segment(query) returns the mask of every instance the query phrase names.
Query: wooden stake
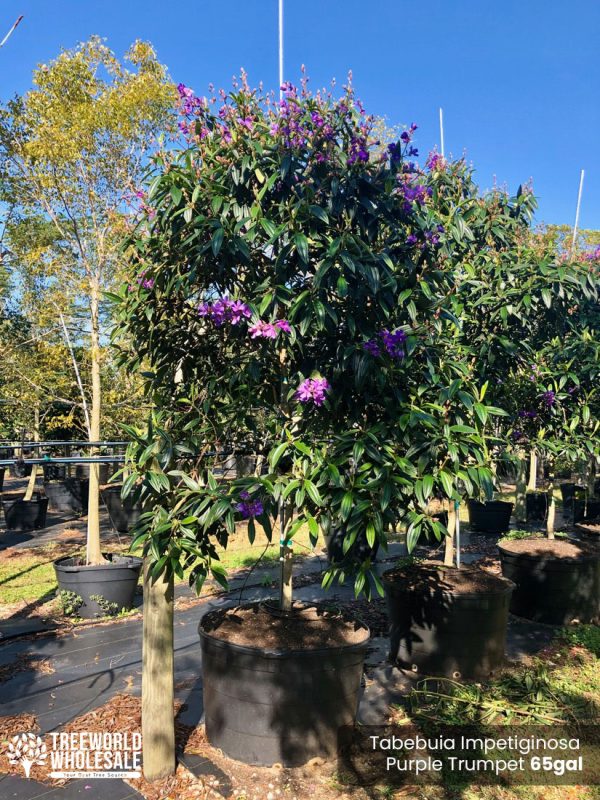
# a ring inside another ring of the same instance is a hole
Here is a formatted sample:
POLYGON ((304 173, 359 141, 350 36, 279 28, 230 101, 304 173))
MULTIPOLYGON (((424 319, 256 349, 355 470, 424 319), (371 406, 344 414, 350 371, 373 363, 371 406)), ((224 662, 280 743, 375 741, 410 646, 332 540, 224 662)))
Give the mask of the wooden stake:
POLYGON ((518 453, 518 470, 516 482, 515 511, 515 516, 517 521, 522 522, 526 521, 526 501, 527 479, 527 458, 524 452, 518 453))
POLYGON ((142 701, 143 772, 147 780, 154 781, 174 773, 176 767, 175 756, 174 694, 173 578, 166 580, 164 576, 151 580, 149 563, 147 558, 144 565, 142 701))

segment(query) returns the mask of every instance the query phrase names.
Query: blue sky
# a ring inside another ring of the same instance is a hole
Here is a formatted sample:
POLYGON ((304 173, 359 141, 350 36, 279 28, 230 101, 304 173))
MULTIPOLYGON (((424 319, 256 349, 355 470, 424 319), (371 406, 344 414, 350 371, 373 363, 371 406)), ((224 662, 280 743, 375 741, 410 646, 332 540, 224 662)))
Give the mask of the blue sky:
MULTIPOLYGON (((422 156, 439 141, 438 108, 444 107, 446 152, 466 156, 476 166, 480 186, 507 185, 510 190, 531 178, 540 200, 539 221, 573 224, 580 169, 586 170, 580 225, 600 229, 600 158, 597 150, 600 127, 600 2, 596 0, 502 0, 416 0, 411 4, 395 0, 286 0, 286 78, 297 81, 301 63, 306 64, 313 87, 327 85, 334 76, 340 84, 352 68, 356 89, 370 112, 386 116, 391 123, 419 124, 418 141, 422 156)), ((151 40, 175 81, 183 81, 202 94, 209 83, 229 87, 231 76, 244 66, 252 83, 277 86, 277 0, 180 0, 176 3, 153 0, 5 0, 0 5, 0 40, 20 13, 26 17, 0 54, 0 99, 28 89, 33 68, 93 34, 100 34, 120 56, 135 37, 151 40)))

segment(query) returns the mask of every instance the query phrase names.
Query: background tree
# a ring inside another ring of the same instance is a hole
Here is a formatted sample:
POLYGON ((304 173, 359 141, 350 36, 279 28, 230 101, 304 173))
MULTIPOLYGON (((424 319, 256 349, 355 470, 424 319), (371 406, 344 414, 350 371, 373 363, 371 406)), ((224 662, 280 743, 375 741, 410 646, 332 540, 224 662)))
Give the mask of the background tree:
MULTIPOLYGON (((10 237, 19 250, 19 265, 48 301, 48 312, 71 322, 77 319, 81 327, 75 345, 84 345, 89 355, 89 398, 82 396, 82 403, 89 407, 86 424, 89 441, 101 439, 102 293, 114 284, 120 268, 120 243, 124 230, 124 212, 127 193, 134 194, 150 146, 168 123, 174 91, 150 44, 135 42, 124 59, 131 66, 128 70, 96 36, 72 50, 63 52, 52 64, 40 66, 33 75, 34 88, 23 97, 17 97, 0 109, 0 154, 5 172, 1 187, 10 194, 15 208, 15 220, 11 222, 10 237), (40 251, 38 236, 30 244, 21 231, 35 225, 52 230, 49 245, 40 251)), ((87 563, 101 563, 98 509, 98 468, 93 464, 90 470, 87 563)))

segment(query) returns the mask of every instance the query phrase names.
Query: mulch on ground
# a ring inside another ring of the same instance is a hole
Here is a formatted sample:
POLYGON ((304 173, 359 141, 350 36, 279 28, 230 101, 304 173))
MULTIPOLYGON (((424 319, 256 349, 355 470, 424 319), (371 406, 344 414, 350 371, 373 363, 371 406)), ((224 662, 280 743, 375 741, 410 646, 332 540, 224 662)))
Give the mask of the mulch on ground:
MULTIPOLYGON (((369 795, 361 789, 350 790, 336 782, 336 762, 315 759, 301 768, 287 769, 278 764, 271 767, 257 767, 230 760, 206 741, 203 724, 193 727, 179 722, 176 715, 176 743, 179 754, 185 749, 184 757, 194 755, 200 757, 206 773, 200 777, 195 775, 183 763, 179 763, 175 774, 151 784, 143 778, 126 781, 147 800, 242 800, 303 800, 308 797, 322 800, 338 800, 349 796, 356 800, 368 800, 369 795)), ((104 705, 75 719, 61 730, 67 732, 103 732, 128 733, 141 732, 141 698, 126 694, 118 694, 104 705)), ((0 743, 5 745, 14 734, 39 730, 36 718, 32 715, 0 717, 0 743)), ((48 778, 49 767, 34 765, 31 774, 32 779, 55 786, 67 783, 48 778)), ((21 765, 10 765, 4 755, 0 760, 0 773, 22 774, 21 765)), ((175 715, 186 706, 177 700, 175 707, 175 715)))

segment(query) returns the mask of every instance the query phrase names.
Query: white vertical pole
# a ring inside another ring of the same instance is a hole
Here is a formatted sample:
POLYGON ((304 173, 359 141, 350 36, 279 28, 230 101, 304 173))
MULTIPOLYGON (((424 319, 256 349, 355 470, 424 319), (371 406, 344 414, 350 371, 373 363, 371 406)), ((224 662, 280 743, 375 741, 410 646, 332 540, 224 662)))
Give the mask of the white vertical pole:
POLYGON ((440 106, 439 110, 439 114, 440 136, 440 146, 441 156, 445 156, 444 136, 443 117, 443 110, 440 106))
POLYGON ((283 84, 284 77, 284 44, 283 40, 284 34, 283 27, 284 23, 283 8, 283 0, 278 0, 279 15, 278 16, 279 54, 279 75, 280 97, 280 101, 283 97, 283 92, 281 88, 283 84))
POLYGON ((20 15, 14 24, 0 43, 0 48, 4 46, 7 42, 10 37, 16 29, 24 17, 20 15))
POLYGON ((580 209, 582 196, 582 192, 584 179, 584 169, 581 170, 580 178, 578 196, 576 211, 575 221, 571 246, 571 253, 574 250, 576 241, 578 227, 579 223, 580 209))

